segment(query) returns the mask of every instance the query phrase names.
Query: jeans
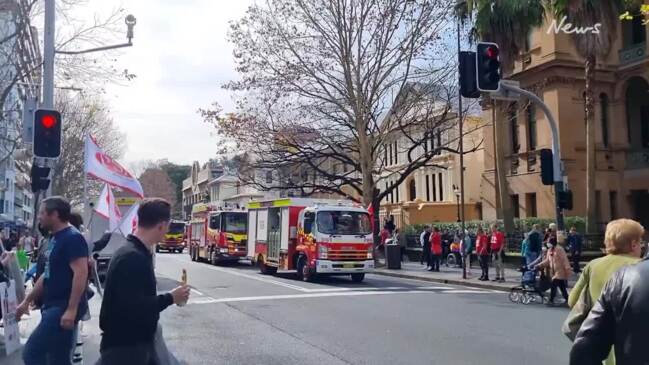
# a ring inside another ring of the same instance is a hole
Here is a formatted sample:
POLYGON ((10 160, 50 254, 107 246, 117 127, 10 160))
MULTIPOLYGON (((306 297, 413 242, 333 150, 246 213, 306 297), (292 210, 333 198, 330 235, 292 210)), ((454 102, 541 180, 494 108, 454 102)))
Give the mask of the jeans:
POLYGON ((499 279, 503 279, 505 278, 504 271, 505 273, 504 268, 502 254, 501 252, 497 252, 493 254, 494 258, 494 264, 496 272, 496 278, 499 279))
POLYGON ((425 261, 430 267, 430 260, 431 248, 430 244, 425 244, 422 248, 422 254, 420 262, 421 262, 422 265, 425 261))
POLYGON ((153 344, 141 344, 125 347, 117 347, 101 350, 101 356, 95 365, 119 365, 128 364, 149 365, 153 365, 158 363, 153 344))
POLYGON ((566 288, 567 282, 567 280, 553 279, 552 282, 550 297, 549 301, 553 303, 556 296, 557 287, 561 290, 562 295, 567 302, 568 298, 568 293, 566 288))
POLYGON ((60 321, 65 309, 60 307, 46 307, 42 311, 42 317, 40 323, 32 333, 27 342, 23 351, 22 357, 25 365, 45 365, 50 364, 63 365, 67 365, 71 364, 71 358, 74 347, 73 340, 73 330, 66 330, 61 327, 60 321))
POLYGON ((573 270, 575 273, 579 273, 581 271, 579 263, 581 259, 581 252, 573 252, 571 256, 572 262, 573 270))
POLYGON ((488 279, 489 275, 489 255, 481 255, 478 257, 482 273, 481 278, 485 278, 488 279))
POLYGON ((440 255, 432 254, 431 255, 430 265, 433 272, 434 271, 439 271, 440 269, 440 255))

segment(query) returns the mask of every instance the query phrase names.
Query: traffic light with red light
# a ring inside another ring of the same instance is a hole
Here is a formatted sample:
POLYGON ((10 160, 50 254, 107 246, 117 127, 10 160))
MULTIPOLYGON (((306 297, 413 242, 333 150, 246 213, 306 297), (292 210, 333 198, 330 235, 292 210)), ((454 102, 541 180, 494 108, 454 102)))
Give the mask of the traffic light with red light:
POLYGON ((488 42, 479 42, 477 45, 476 63, 477 85, 478 90, 485 92, 489 92, 498 91, 500 87, 501 73, 500 52, 497 44, 488 42))
POLYGON ((60 156, 61 148, 61 136, 62 126, 61 115, 58 111, 52 110, 39 109, 35 111, 34 124, 34 130, 33 153, 35 157, 46 158, 57 158, 60 156))

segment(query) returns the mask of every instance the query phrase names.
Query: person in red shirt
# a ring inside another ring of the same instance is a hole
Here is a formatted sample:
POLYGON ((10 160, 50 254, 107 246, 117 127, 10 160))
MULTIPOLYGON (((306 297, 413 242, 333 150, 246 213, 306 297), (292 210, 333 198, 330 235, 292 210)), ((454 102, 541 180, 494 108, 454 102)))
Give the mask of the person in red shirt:
POLYGON ((502 255, 505 241, 503 232, 499 231, 498 224, 492 224, 492 232, 490 242, 490 247, 493 257, 494 264, 496 271, 496 278, 492 281, 505 282, 504 271, 503 259, 502 255))
POLYGON ((430 264, 431 268, 427 271, 433 271, 440 272, 440 263, 442 252, 442 240, 440 232, 438 227, 434 227, 433 232, 430 239, 431 243, 431 262, 430 264))
POLYGON ((490 253, 489 246, 489 238, 484 232, 483 227, 478 227, 477 231, 476 240, 476 253, 477 253, 482 273, 481 277, 478 279, 481 281, 489 281, 489 274, 488 276, 489 269, 489 257, 490 253))

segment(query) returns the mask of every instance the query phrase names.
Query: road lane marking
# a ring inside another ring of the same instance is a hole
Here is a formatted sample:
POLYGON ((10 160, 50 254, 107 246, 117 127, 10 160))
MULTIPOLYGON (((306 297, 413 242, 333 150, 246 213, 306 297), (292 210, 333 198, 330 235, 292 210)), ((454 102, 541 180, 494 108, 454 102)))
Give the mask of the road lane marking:
POLYGON ((323 298, 326 297, 348 297, 359 296, 382 295, 409 294, 491 294, 491 291, 471 290, 443 290, 439 291, 425 290, 390 290, 368 291, 329 292, 280 295, 256 296, 243 297, 215 298, 209 297, 190 300, 187 304, 206 304, 225 303, 238 302, 257 301, 274 300, 297 299, 323 298))
POLYGON ((195 289, 191 288, 190 290, 192 290, 190 291, 200 296, 206 296, 203 293, 195 289))
MULTIPOLYGON (((232 269, 221 268, 219 267, 207 265, 200 265, 196 267, 200 267, 214 271, 225 273, 236 276, 243 277, 254 280, 270 284, 281 286, 287 288, 304 292, 308 291, 308 289, 303 287, 279 281, 256 275, 251 275, 232 270, 232 269)), ((169 259, 180 261, 184 261, 174 257, 169 257, 169 259)))

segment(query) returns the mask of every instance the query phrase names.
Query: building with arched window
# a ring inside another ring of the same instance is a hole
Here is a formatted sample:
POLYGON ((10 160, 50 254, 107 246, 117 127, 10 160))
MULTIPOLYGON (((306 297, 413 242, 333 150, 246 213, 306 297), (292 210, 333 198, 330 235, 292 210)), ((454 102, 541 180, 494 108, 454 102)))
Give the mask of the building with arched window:
MULTIPOLYGON (((649 226, 649 114, 649 50, 646 45, 649 31, 641 16, 636 16, 633 21, 620 21, 614 41, 607 56, 597 60, 593 86, 595 139, 596 143, 596 194, 595 204, 600 227, 616 217, 629 217, 641 221, 645 227, 649 226)), ((520 82, 522 88, 530 90, 543 99, 552 111, 559 125, 560 144, 569 188, 573 191, 574 209, 566 212, 566 216, 586 216, 586 132, 584 104, 584 62, 575 49, 573 37, 578 35, 549 31, 551 19, 541 27, 531 33, 529 48, 519 55, 509 78, 520 82)), ((542 185, 540 177, 539 149, 551 147, 551 133, 545 116, 540 109, 529 105, 522 98, 506 116, 497 112, 496 121, 507 126, 503 131, 505 143, 498 143, 504 150, 505 159, 503 167, 509 183, 508 197, 515 217, 555 217, 554 187, 542 185)), ((489 126, 484 129, 485 145, 484 172, 481 184, 483 211, 486 219, 496 218, 499 208, 494 157, 494 132, 491 127, 492 111, 489 107, 490 103, 483 103, 486 107, 482 113, 489 126)))

